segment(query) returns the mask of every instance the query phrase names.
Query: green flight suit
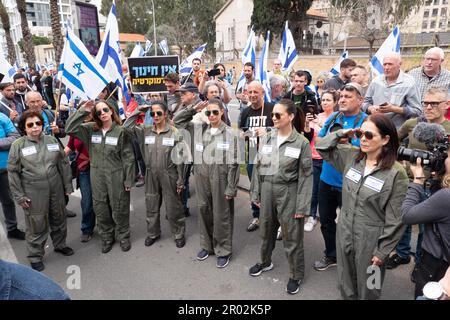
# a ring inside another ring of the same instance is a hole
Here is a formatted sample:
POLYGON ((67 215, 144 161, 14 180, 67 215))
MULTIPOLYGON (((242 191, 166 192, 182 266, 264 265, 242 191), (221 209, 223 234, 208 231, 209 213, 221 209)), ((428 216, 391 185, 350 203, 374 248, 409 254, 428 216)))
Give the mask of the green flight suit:
POLYGON ((167 122, 165 128, 159 135, 153 125, 136 125, 136 121, 141 111, 137 110, 124 122, 124 127, 126 131, 136 136, 142 152, 146 167, 145 182, 145 193, 147 221, 147 230, 149 238, 156 238, 161 235, 160 218, 160 209, 163 198, 165 203, 166 213, 170 225, 171 231, 175 239, 182 239, 185 235, 185 217, 183 207, 180 196, 177 192, 177 187, 183 187, 186 174, 184 164, 186 157, 189 158, 189 148, 181 135, 176 128, 171 126, 167 122))
POLYGON ((188 130, 192 138, 193 143, 194 167, 195 183, 199 216, 198 220, 200 233, 200 247, 219 257, 229 256, 232 252, 232 241, 234 222, 234 199, 227 200, 226 196, 234 198, 237 194, 237 184, 240 176, 237 158, 237 136, 229 126, 222 122, 216 132, 212 134, 210 125, 205 123, 201 124, 193 124, 191 121, 196 112, 191 106, 180 111, 173 119, 176 126, 188 130))
POLYGON ((41 134, 38 142, 31 140, 26 136, 20 138, 13 143, 9 152, 8 167, 8 175, 11 190, 17 203, 21 203, 27 200, 31 200, 31 207, 24 210, 25 216, 28 257, 31 263, 41 262, 45 253, 44 247, 50 231, 50 235, 55 249, 61 249, 66 247, 66 237, 67 233, 64 195, 73 192, 71 170, 65 153, 55 137, 41 134))
POLYGON ((305 270, 303 240, 304 232, 304 218, 294 218, 295 213, 309 216, 313 183, 311 151, 308 140, 294 129, 291 134, 278 148, 276 131, 269 132, 261 141, 255 163, 251 184, 251 201, 261 203, 260 225, 262 241, 261 252, 261 264, 270 266, 272 253, 275 247, 278 227, 281 226, 283 246, 289 263, 290 271, 290 278, 297 280, 303 280, 305 270))
POLYGON ((337 257, 338 285, 343 299, 379 299, 385 272, 385 266, 380 266, 378 280, 373 277, 377 273, 370 269, 372 265, 371 259, 375 256, 385 262, 401 238, 405 229, 401 219, 401 206, 407 192, 408 178, 405 169, 397 162, 389 169, 382 170, 378 166, 369 174, 364 176, 366 161, 365 157, 360 162, 355 161, 360 149, 346 144, 338 144, 342 133, 342 129, 325 137, 315 146, 317 150, 325 160, 334 166, 338 171, 343 173, 342 206, 337 227, 336 241, 337 257))
POLYGON ((130 188, 134 185, 135 177, 135 162, 133 150, 130 137, 121 126, 113 122, 111 129, 104 136, 102 130, 94 131, 94 123, 83 123, 84 119, 89 113, 85 111, 84 107, 82 107, 66 121, 66 133, 78 138, 88 147, 90 158, 90 176, 92 188, 93 205, 97 220, 97 224, 102 240, 109 243, 114 241, 116 236, 119 241, 130 238, 129 215, 130 217, 130 192, 125 191, 125 186, 130 188))

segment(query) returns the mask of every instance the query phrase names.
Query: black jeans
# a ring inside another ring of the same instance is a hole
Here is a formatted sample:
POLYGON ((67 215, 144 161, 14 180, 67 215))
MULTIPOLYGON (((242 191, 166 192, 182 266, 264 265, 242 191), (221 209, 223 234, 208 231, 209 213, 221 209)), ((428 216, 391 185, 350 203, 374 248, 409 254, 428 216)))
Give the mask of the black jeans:
POLYGON ((336 211, 338 207, 341 208, 342 204, 342 193, 341 188, 339 188, 329 185, 322 181, 320 181, 319 186, 319 211, 321 227, 321 231, 324 239, 325 245, 325 256, 331 258, 336 259, 336 222, 335 222, 337 215, 336 211))
POLYGON ((310 216, 311 216, 315 219, 317 215, 318 200, 319 192, 320 174, 321 176, 323 160, 321 159, 313 159, 313 187, 311 203, 310 216))
POLYGON ((17 223, 15 206, 10 189, 9 184, 7 171, 4 169, 0 169, 0 200, 5 218, 5 222, 7 229, 7 231, 11 231, 17 228, 17 223))

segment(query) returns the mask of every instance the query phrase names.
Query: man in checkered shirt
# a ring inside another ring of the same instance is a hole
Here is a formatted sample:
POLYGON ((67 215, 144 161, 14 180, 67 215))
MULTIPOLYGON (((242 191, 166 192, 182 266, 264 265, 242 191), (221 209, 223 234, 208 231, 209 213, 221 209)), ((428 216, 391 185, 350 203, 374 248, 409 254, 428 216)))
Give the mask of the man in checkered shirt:
POLYGON ((433 86, 442 86, 450 89, 450 72, 447 70, 442 68, 442 64, 444 61, 444 50, 438 47, 435 47, 428 50, 425 54, 422 62, 422 66, 412 69, 408 74, 412 76, 419 88, 420 92, 420 99, 423 100, 424 94, 433 86))

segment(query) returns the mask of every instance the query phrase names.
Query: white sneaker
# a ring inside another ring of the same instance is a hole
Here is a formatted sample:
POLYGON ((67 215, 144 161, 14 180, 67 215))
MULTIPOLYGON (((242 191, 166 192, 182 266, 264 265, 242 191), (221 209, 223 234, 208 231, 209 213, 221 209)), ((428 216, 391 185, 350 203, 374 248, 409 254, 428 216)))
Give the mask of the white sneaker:
POLYGON ((304 231, 309 232, 311 232, 314 228, 317 222, 318 221, 311 216, 309 217, 308 217, 307 221, 304 226, 304 231))
POLYGON ((277 234, 277 238, 275 239, 279 240, 282 240, 281 225, 278 229, 277 234))

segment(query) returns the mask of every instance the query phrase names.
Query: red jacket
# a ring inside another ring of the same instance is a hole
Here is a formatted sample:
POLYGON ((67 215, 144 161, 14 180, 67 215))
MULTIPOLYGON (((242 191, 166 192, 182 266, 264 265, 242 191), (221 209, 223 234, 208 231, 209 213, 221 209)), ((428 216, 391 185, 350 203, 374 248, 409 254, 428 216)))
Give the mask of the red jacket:
MULTIPOLYGON (((131 116, 138 106, 138 105, 137 101, 133 98, 131 98, 131 100, 126 109, 126 110, 125 114, 127 118, 130 116, 131 116)), ((145 114, 143 111, 139 116, 137 120, 136 119, 136 124, 144 124, 145 114)))

